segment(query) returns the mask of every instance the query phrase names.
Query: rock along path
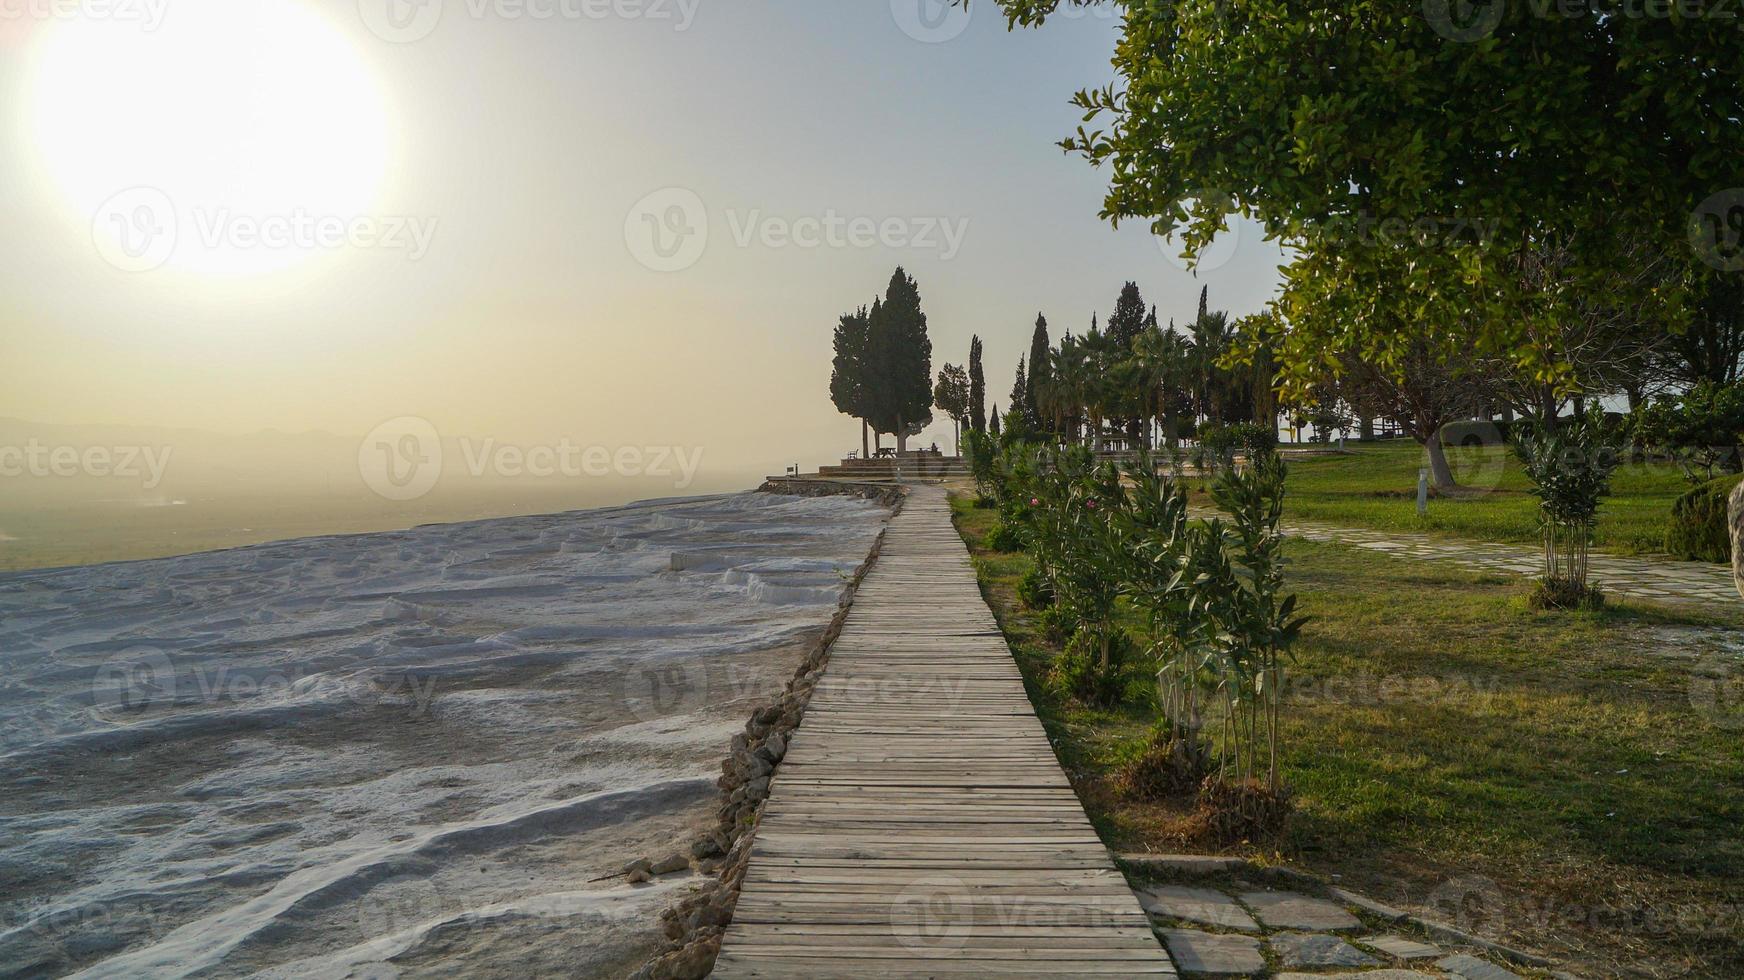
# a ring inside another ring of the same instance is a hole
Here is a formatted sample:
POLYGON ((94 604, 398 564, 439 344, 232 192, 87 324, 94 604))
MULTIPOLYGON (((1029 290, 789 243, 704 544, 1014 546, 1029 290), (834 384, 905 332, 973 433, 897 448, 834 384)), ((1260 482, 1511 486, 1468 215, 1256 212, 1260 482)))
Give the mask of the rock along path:
POLYGON ((802 722, 778 771, 758 829, 737 908, 717 962, 715 977, 938 977, 951 975, 1172 977, 1176 973, 1125 878, 1115 870, 1064 774, 1024 691, 1021 675, 981 594, 966 550, 954 529, 943 490, 917 486, 884 538, 880 556, 861 587, 802 722))

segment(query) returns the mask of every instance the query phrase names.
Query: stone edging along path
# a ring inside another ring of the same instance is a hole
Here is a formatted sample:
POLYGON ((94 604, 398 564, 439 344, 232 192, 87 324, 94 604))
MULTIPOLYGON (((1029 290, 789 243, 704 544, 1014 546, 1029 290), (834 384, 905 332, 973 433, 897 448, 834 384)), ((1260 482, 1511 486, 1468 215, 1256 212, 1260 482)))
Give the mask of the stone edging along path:
MULTIPOLYGON (((632 980, 688 980, 709 976, 719 950, 722 932, 733 917, 757 819, 768 796, 773 773, 786 754, 789 737, 798 726, 828 660, 833 643, 841 633, 862 582, 879 557, 890 524, 886 525, 853 575, 828 626, 797 667, 783 694, 753 711, 742 733, 735 735, 717 783, 720 793, 716 827, 693 840, 688 849, 657 859, 640 858, 626 866, 624 873, 632 885, 657 876, 695 868, 704 884, 662 914, 662 928, 669 942, 656 956, 632 975, 632 980)), ((907 499, 901 488, 854 485, 820 486, 814 480, 789 483, 771 480, 760 491, 801 496, 844 494, 867 497, 892 508, 891 524, 901 515, 907 499)))

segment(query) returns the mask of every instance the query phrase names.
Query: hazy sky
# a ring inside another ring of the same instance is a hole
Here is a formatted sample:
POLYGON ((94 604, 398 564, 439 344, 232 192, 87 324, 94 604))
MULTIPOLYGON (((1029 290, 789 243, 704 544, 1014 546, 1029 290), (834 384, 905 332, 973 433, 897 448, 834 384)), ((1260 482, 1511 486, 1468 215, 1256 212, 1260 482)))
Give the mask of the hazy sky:
MULTIPOLYGON (((1098 221, 1105 177, 1052 145, 1077 125, 1069 94, 1107 81, 1116 23, 1101 11, 1010 34, 992 2, 977 0, 966 22, 927 0, 87 0, 0 0, 0 72, 8 137, 0 144, 3 415, 38 421, 365 433, 387 419, 415 415, 443 434, 512 442, 702 446, 712 469, 777 472, 783 462, 817 463, 858 445, 858 424, 835 413, 826 396, 832 327, 840 311, 870 300, 900 263, 920 281, 938 364, 964 362, 971 333, 986 341, 990 399, 1003 403, 1038 309, 1058 332, 1106 315, 1123 280, 1136 279, 1164 318, 1190 316, 1200 284, 1235 314, 1256 311, 1275 288, 1276 251, 1244 228, 1232 259, 1196 279, 1172 264, 1146 228, 1098 221)), ((948 424, 928 435, 948 445, 948 424)))

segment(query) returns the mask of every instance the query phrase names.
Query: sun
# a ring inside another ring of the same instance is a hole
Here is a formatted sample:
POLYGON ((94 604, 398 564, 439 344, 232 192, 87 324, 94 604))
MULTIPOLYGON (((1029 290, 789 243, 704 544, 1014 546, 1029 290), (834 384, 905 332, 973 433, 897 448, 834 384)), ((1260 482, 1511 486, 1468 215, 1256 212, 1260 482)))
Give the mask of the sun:
POLYGON ((370 218, 387 168, 389 141, 384 96, 357 50, 333 25, 295 0, 176 0, 156 27, 125 20, 80 19, 57 22, 37 37, 27 96, 27 124, 48 181, 106 258, 133 233, 140 207, 157 208, 149 223, 171 226, 173 246, 158 242, 158 261, 205 275, 250 275, 279 270, 336 246, 302 233, 274 234, 318 222, 351 222, 370 218), (125 204, 128 217, 103 213, 125 204))

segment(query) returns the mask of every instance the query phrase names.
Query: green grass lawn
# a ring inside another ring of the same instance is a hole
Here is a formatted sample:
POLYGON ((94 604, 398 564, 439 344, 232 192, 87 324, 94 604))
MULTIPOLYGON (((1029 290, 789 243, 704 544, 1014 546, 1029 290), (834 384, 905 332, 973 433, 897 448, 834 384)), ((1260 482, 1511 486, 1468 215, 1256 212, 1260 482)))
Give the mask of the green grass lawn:
MULTIPOLYGON (((1744 694, 1739 612, 1727 609, 1704 613, 1628 603, 1601 613, 1558 614, 1527 611, 1521 581, 1297 540, 1290 545, 1290 584, 1310 617, 1287 686, 1284 769, 1299 811, 1277 858, 1320 872, 1383 901, 1415 906, 1458 892, 1499 895, 1505 910, 1465 924, 1564 959, 1577 975, 1744 976, 1744 694), (1732 681, 1719 687, 1692 678, 1730 663, 1732 681)), ((1157 804, 1124 798, 1109 776, 1145 737, 1156 715, 1145 704, 1099 712, 1062 699, 1041 683, 1054 654, 1014 598, 1029 558, 986 551, 981 542, 997 516, 958 497, 953 503, 987 595, 1010 639, 1035 704, 1099 832, 1115 850, 1201 850, 1179 836, 1187 801, 1157 804)))
MULTIPOLYGON (((1538 542, 1537 502, 1511 453, 1504 449, 1449 449, 1450 462, 1461 485, 1491 491, 1467 496, 1431 498, 1427 517, 1417 517, 1415 496, 1418 469, 1426 464, 1424 450, 1411 440, 1349 445, 1353 454, 1291 461, 1286 511, 1288 517, 1384 530, 1425 531, 1481 540, 1533 544, 1538 542)), ((1612 480, 1613 494, 1600 509, 1595 545, 1605 550, 1633 554, 1661 553, 1672 501, 1693 487, 1674 465, 1630 463, 1621 467, 1612 480)))

